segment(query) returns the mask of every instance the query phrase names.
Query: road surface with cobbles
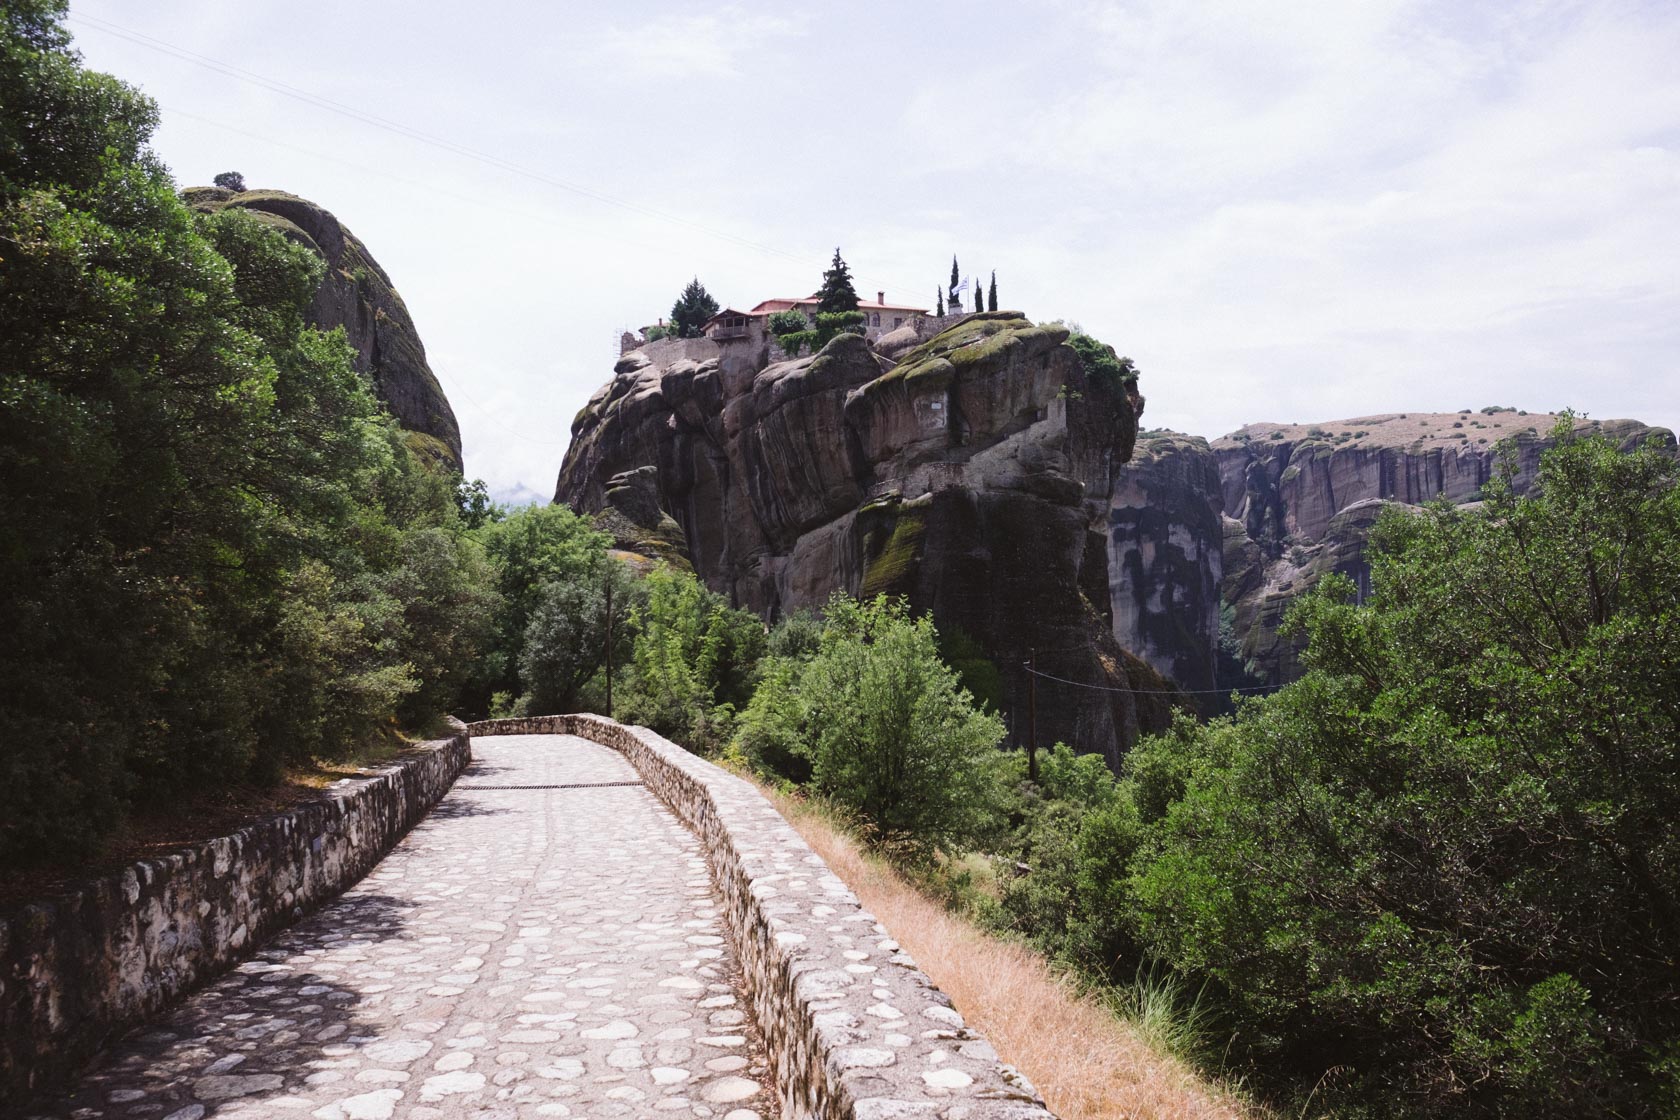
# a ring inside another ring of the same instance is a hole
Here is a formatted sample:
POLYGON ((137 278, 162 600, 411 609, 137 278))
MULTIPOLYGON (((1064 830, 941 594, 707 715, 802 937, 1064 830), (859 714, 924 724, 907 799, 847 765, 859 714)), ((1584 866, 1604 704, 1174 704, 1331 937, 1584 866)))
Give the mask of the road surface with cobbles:
POLYGON ((693 1116, 756 1120, 775 1111, 765 1065, 699 846, 613 750, 570 735, 475 738, 473 763, 446 797, 368 876, 331 905, 278 936, 248 961, 109 1053, 72 1096, 37 1114, 56 1117, 312 1117, 326 1119, 693 1116))

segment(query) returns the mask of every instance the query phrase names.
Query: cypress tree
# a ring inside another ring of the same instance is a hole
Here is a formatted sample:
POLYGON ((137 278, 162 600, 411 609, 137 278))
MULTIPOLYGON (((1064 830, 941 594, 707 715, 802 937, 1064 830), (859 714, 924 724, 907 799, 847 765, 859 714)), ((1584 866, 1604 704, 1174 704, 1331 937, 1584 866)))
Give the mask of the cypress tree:
POLYGON ((830 268, 824 272, 822 285, 818 293, 819 301, 818 312, 825 313, 853 312, 858 308, 859 298, 853 286, 848 267, 841 257, 840 250, 836 248, 830 268))
POLYGON ((718 313, 721 308, 696 277, 685 288, 673 306, 671 313, 672 332, 678 337, 687 338, 699 337, 706 321, 718 313))
POLYGON ((988 311, 995 312, 998 310, 998 305, 997 288, 995 270, 992 270, 987 299, 988 311))
POLYGON ((962 306, 961 296, 958 290, 960 277, 957 259, 954 254, 949 288, 950 309, 953 314, 960 313, 962 306))
POLYGON ((936 288, 936 316, 942 318, 946 315, 943 290, 936 288))

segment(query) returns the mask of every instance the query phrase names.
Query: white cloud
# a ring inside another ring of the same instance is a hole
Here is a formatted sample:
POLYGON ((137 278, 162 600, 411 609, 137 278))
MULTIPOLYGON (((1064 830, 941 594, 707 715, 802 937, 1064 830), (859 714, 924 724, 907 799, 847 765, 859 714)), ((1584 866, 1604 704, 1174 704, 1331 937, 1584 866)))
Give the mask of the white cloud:
POLYGON ((677 15, 668 13, 637 24, 621 24, 604 29, 596 40, 585 45, 584 53, 592 57, 599 72, 612 71, 625 78, 651 78, 674 81, 702 78, 741 78, 747 74, 759 54, 805 34, 805 20, 800 17, 754 10, 732 3, 710 13, 677 15))

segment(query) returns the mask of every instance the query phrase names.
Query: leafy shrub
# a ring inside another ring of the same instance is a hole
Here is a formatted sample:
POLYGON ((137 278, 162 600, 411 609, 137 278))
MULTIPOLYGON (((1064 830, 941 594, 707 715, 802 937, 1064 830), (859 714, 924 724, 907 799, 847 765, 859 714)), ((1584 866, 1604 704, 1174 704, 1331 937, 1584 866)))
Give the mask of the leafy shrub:
POLYGON ((911 854, 955 846, 987 833, 998 821, 1002 756, 996 750, 1004 729, 997 717, 978 712, 953 671, 940 660, 937 634, 929 618, 912 619, 904 602, 882 596, 863 604, 838 594, 828 603, 819 648, 806 660, 791 657, 776 661, 742 718, 736 742, 748 757, 764 760, 779 776, 796 778, 795 757, 807 761, 810 787, 864 817, 876 832, 876 840, 911 854))
POLYGON ((1119 356, 1113 348, 1082 332, 1075 327, 1066 342, 1078 355, 1087 374, 1101 384, 1117 387, 1134 384, 1138 377, 1138 370, 1130 358, 1119 356))
POLYGON ((632 613, 634 639, 625 687, 619 695, 614 717, 648 726, 695 749, 708 753, 721 747, 731 737, 734 713, 750 702, 767 640, 763 625, 757 616, 730 608, 725 600, 690 575, 662 565, 645 578, 646 599, 632 613))

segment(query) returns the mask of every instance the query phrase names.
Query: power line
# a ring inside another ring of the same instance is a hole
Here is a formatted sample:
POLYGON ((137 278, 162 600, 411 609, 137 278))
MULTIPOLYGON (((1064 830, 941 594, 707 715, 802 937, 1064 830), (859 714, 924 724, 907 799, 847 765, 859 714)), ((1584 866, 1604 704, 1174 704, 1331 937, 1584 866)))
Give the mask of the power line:
POLYGON ((1023 661, 1021 666, 1030 675, 1056 681, 1068 685, 1098 691, 1139 695, 1171 696, 1182 695, 1228 695, 1232 693, 1265 692, 1276 691, 1276 686, 1254 686, 1199 690, 1179 689, 1170 691, 1162 690, 1144 690, 1098 685, 1070 680, 1039 671, 1032 667, 1030 663, 1023 661))
MULTIPOLYGON (((504 171, 635 214, 673 224, 745 248, 809 266, 813 257, 792 253, 656 208, 618 198, 592 188, 519 165, 495 155, 362 110, 355 107, 97 17, 72 12, 67 20, 90 28, 226 76, 504 171)), ((894 282, 893 289, 907 293, 915 287, 894 282)), ((860 276, 878 284, 880 279, 860 276)))

